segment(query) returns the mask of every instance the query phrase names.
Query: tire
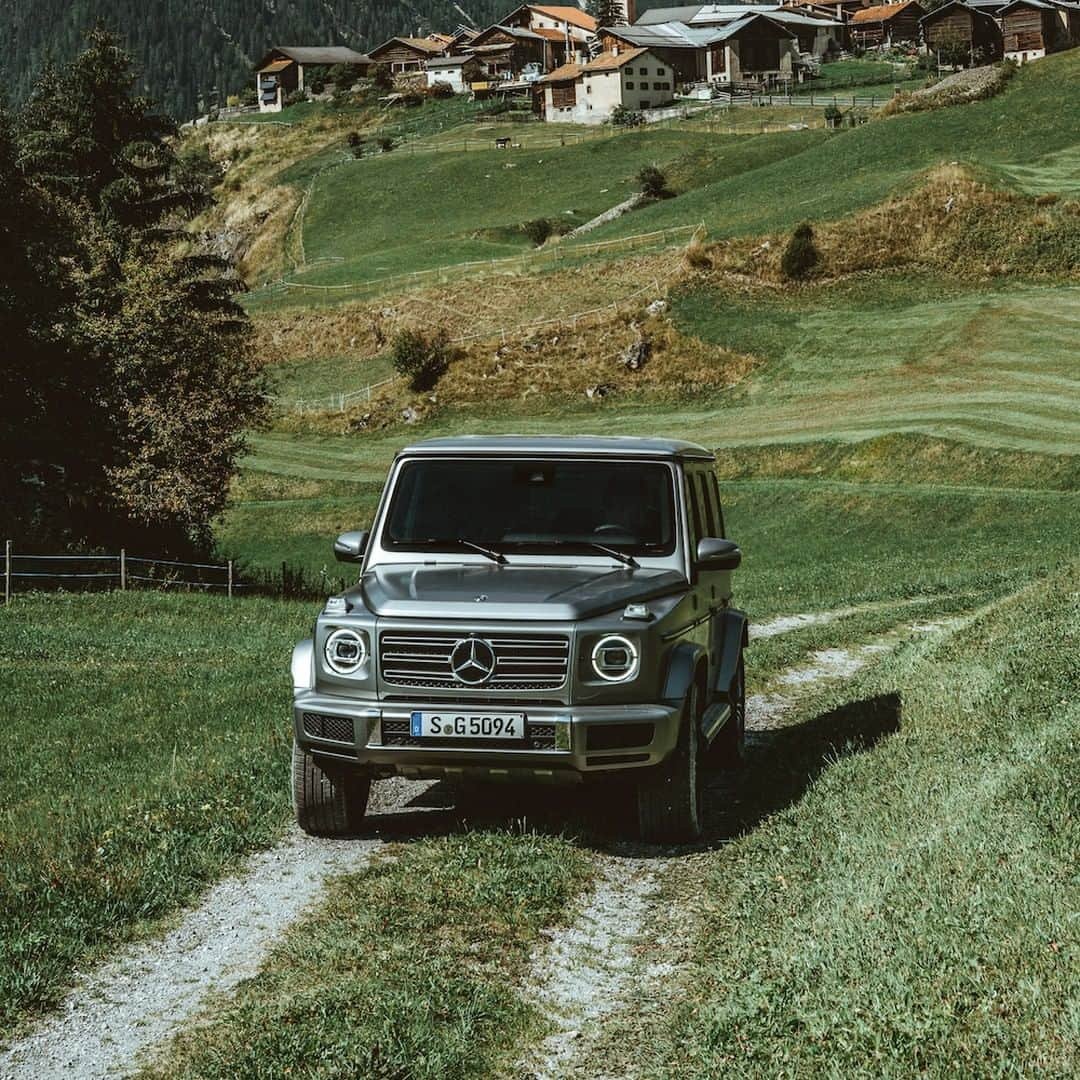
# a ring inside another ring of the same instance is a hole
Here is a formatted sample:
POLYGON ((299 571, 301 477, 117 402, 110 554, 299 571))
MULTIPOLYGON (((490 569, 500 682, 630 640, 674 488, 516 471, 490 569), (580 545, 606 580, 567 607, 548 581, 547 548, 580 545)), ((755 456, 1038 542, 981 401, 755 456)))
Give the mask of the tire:
POLYGON ((736 769, 742 764, 745 733, 746 714, 745 699, 745 671, 743 658, 740 653, 738 665, 729 690, 732 712, 727 721, 716 737, 711 748, 710 756, 721 768, 736 769))
POLYGON ((685 700, 678 742, 671 756, 639 781, 637 787, 637 805, 640 836, 646 843, 687 843, 699 837, 702 829, 702 779, 699 767, 700 735, 698 728, 700 693, 696 682, 688 692, 685 700))
POLYGON ((310 754, 300 748, 294 741, 292 756, 292 784, 293 806, 297 823, 304 832, 312 836, 335 837, 356 835, 360 830, 366 810, 371 783, 370 779, 346 775, 332 775, 323 770, 310 754))

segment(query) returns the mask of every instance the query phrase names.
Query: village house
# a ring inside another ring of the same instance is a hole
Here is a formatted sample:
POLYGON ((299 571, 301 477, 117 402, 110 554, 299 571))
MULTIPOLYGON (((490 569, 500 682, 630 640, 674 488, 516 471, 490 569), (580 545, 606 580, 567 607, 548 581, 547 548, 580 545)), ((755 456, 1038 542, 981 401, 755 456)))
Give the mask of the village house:
POLYGON ((1003 53, 1003 39, 999 23, 986 5, 976 5, 964 0, 952 0, 923 17, 920 23, 925 44, 929 52, 939 54, 943 51, 952 54, 959 53, 967 57, 970 63, 987 63, 1001 60, 1003 53))
POLYGON ((809 62, 819 61, 828 54, 842 48, 846 38, 844 15, 825 12, 806 4, 754 4, 742 3, 653 9, 643 14, 632 27, 603 28, 601 37, 610 32, 620 34, 629 44, 659 50, 671 50, 666 57, 678 68, 681 83, 708 80, 732 83, 754 78, 769 82, 792 78, 801 56, 809 62), (725 54, 721 55, 721 44, 731 38, 742 42, 755 37, 770 38, 775 44, 759 46, 771 56, 779 48, 776 67, 764 68, 752 43, 746 46, 727 45, 725 54), (732 77, 730 64, 725 63, 735 51, 745 52, 750 64, 741 63, 741 75, 732 77), (767 17, 774 25, 770 30, 765 23, 748 21, 757 17, 767 17), (792 54, 791 64, 781 58, 792 54))
POLYGON ((310 47, 278 46, 271 49, 256 66, 256 87, 259 112, 280 112, 290 92, 305 90, 305 68, 324 68, 343 64, 355 69, 357 78, 366 76, 373 64, 372 58, 345 47, 310 47))
POLYGON ((370 59, 378 64, 387 66, 392 74, 426 71, 428 61, 433 58, 447 55, 450 49, 448 42, 442 37, 428 36, 430 37, 394 37, 370 51, 370 59))
POLYGON ((914 43, 919 41, 920 22, 927 10, 914 0, 903 2, 872 6, 857 10, 851 16, 851 33, 852 43, 862 48, 914 43))
POLYGON ((517 82, 526 70, 534 70, 540 75, 556 66, 553 60, 549 41, 541 35, 522 27, 514 26, 492 25, 477 35, 465 51, 482 62, 488 82, 517 82))
POLYGON ((427 61, 426 71, 427 85, 431 87, 438 83, 448 84, 456 94, 469 92, 472 84, 484 78, 484 67, 475 55, 459 55, 433 58, 427 61))
MULTIPOLYGON (((569 63, 585 64, 589 60, 598 27, 597 20, 576 6, 522 5, 501 19, 498 25, 526 29, 543 37, 549 44, 550 64, 554 67, 569 63)), ((634 0, 628 0, 632 9, 634 0)))
POLYGON ((543 96, 543 114, 546 121, 597 124, 608 121, 619 107, 631 111, 643 111, 669 104, 674 98, 673 72, 669 65, 646 49, 638 48, 625 49, 616 53, 603 53, 585 65, 571 64, 562 66, 540 80, 543 96))
POLYGON ((1080 44, 1080 5, 1053 2, 1049 3, 1044 0, 1016 0, 1001 9, 997 16, 1001 26, 1005 58, 1022 64, 1080 44))
POLYGON ((616 48, 646 48, 674 69, 677 84, 684 86, 699 82, 738 84, 749 82, 764 85, 792 79, 799 50, 798 34, 793 29, 774 18, 774 11, 758 15, 747 5, 740 5, 741 17, 718 25, 695 27, 680 22, 638 23, 631 27, 611 27, 601 29, 601 41, 605 54, 616 48))

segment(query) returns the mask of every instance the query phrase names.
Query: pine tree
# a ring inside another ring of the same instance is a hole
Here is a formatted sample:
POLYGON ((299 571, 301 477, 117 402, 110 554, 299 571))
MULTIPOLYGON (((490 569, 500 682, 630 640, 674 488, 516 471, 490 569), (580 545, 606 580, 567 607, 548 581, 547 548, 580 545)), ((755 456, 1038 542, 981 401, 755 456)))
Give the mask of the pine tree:
MULTIPOLYGON (((267 403, 262 377, 248 355, 249 322, 234 298, 238 282, 222 260, 194 248, 184 226, 209 199, 204 171, 178 159, 173 148, 174 124, 134 92, 133 66, 116 39, 98 29, 90 35, 87 49, 66 69, 46 72, 19 119, 17 161, 22 185, 48 208, 57 247, 66 245, 64 297, 49 314, 65 363, 33 372, 38 422, 53 436, 37 448, 41 477, 33 519, 52 542, 138 543, 156 551, 182 551, 208 544, 210 520, 223 508, 228 482, 243 444, 243 431, 262 417, 267 403), (48 508, 61 503, 67 508, 62 521, 48 508)), ((21 418, 24 429, 35 419, 29 410, 21 418)), ((36 466, 24 459, 22 473, 36 466)))
POLYGON ((597 19, 599 27, 608 27, 628 24, 625 0, 589 0, 586 11, 597 19))

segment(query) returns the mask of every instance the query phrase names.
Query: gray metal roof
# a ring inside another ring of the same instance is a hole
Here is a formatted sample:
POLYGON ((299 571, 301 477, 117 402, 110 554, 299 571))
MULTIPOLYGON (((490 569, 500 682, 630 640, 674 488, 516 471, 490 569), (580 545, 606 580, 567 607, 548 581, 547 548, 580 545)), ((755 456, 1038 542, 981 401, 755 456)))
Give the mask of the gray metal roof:
POLYGON ((676 22, 689 23, 701 9, 702 5, 666 8, 654 8, 643 13, 635 22, 634 26, 644 26, 670 22, 676 22))
POLYGON ((605 28, 607 32, 633 45, 645 48, 702 48, 724 39, 725 35, 721 28, 692 28, 680 22, 671 22, 644 26, 639 24, 605 28))
POLYGON ((273 51, 281 53, 300 64, 324 65, 370 63, 369 58, 365 55, 346 47, 308 47, 276 46, 273 51))
POLYGON ((433 68, 452 67, 462 66, 471 60, 476 60, 476 57, 472 55, 456 55, 458 56, 435 57, 427 61, 427 66, 429 70, 433 68))
POLYGON ((713 459, 714 455, 703 447, 687 441, 654 437, 635 437, 579 435, 575 436, 540 436, 500 435, 496 436, 461 436, 429 439, 402 449, 398 455, 436 455, 459 454, 496 455, 500 454, 635 457, 713 459))

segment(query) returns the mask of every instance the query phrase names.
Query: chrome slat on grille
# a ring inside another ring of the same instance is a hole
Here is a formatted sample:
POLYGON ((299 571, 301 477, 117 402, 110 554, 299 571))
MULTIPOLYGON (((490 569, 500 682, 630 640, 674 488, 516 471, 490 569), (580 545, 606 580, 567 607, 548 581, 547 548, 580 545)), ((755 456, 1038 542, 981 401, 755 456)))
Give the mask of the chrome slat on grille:
POLYGON ((464 684, 456 678, 452 669, 451 656, 456 645, 463 638, 417 632, 389 632, 380 638, 380 670, 383 681, 393 685, 434 689, 450 687, 471 690, 496 689, 505 690, 552 690, 563 686, 568 675, 569 639, 561 635, 477 636, 490 645, 495 655, 496 665, 493 674, 481 684, 464 684))

